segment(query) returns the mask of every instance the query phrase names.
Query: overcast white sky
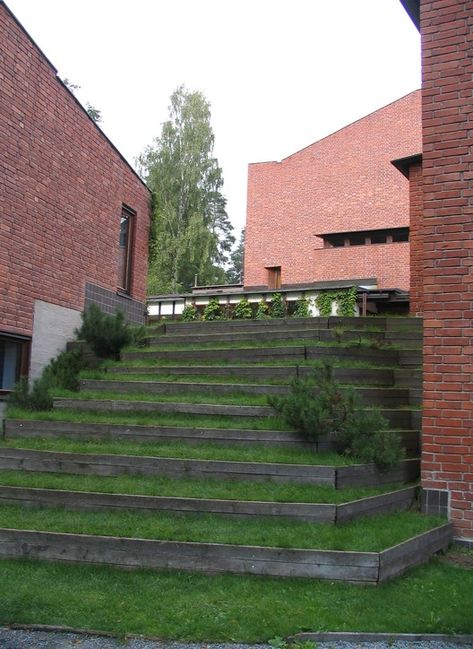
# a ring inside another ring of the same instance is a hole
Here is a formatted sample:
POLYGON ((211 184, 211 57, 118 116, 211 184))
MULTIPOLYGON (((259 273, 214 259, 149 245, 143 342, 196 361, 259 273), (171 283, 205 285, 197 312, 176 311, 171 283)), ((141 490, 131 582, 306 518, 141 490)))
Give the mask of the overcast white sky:
POLYGON ((216 155, 222 167, 229 215, 236 228, 241 228, 245 221, 247 164, 252 161, 279 160, 363 116, 420 87, 420 45, 418 33, 398 0, 7 0, 7 4, 60 73, 82 87, 78 97, 102 110, 104 131, 130 163, 160 132, 162 122, 166 120, 170 94, 182 82, 189 90, 201 90, 211 103, 216 155))

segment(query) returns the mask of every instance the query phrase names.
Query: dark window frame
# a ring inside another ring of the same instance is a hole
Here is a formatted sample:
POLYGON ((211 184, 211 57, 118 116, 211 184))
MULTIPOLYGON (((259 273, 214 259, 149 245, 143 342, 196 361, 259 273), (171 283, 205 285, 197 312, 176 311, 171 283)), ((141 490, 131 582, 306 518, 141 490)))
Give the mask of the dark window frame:
POLYGON ((123 203, 121 211, 120 218, 119 245, 119 255, 118 278, 117 286, 118 292, 127 295, 131 295, 131 290, 133 263, 133 256, 135 232, 136 211, 123 203), (125 216, 128 222, 127 238, 126 242, 124 259, 122 265, 122 247, 120 243, 122 220, 125 216))
MULTIPOLYGON (((0 340, 6 340, 15 343, 19 345, 19 352, 17 360, 15 383, 19 381, 21 378, 25 378, 28 376, 30 356, 31 339, 27 337, 0 331, 0 340)), ((7 389, 2 387, 0 382, 0 395, 7 395, 11 393, 13 389, 7 389)))

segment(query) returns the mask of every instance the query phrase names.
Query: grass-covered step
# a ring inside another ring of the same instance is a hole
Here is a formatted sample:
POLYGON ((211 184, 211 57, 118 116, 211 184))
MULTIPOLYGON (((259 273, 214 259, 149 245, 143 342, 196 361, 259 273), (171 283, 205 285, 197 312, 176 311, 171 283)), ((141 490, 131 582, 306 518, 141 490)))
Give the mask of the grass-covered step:
MULTIPOLYGON (((299 329, 248 329, 244 331, 238 331, 211 333, 190 333, 183 335, 177 335, 169 334, 153 336, 147 336, 148 344, 163 346, 180 344, 201 345, 224 343, 236 343, 246 341, 260 342, 287 341, 309 341, 343 342, 354 341, 359 342, 363 340, 384 342, 386 335, 382 332, 339 330, 299 329)), ((400 333, 399 341, 403 340, 400 333)), ((410 336, 407 340, 413 340, 410 336)))
POLYGON ((374 365, 393 366, 399 362, 400 355, 404 354, 406 364, 419 366, 421 362, 421 353, 414 350, 404 350, 366 347, 367 346, 347 346, 322 344, 310 346, 306 345, 256 346, 250 347, 248 343, 244 346, 240 346, 213 348, 184 349, 180 348, 168 350, 152 348, 146 350, 126 351, 122 353, 122 360, 129 361, 140 360, 176 363, 186 361, 209 362, 259 363, 266 361, 290 361, 297 363, 307 359, 314 360, 323 360, 338 359, 348 361, 360 361, 374 365))
MULTIPOLYGON (((218 383, 212 382, 208 383, 194 382, 149 380, 145 381, 137 380, 83 379, 79 382, 81 390, 96 392, 132 393, 177 395, 190 394, 211 395, 229 395, 237 393, 245 395, 278 395, 287 394, 290 388, 286 385, 264 384, 246 384, 218 383)), ((365 404, 372 405, 382 405, 393 407, 409 404, 410 394, 408 389, 404 388, 382 387, 367 387, 357 386, 353 389, 365 404)))
MULTIPOLYGON (((222 380, 243 382, 249 379, 262 381, 269 380, 288 383, 296 378, 304 378, 312 375, 317 372, 319 368, 300 365, 275 366, 239 365, 214 365, 192 366, 188 365, 144 366, 127 365, 122 362, 107 368, 106 374, 110 375, 124 377, 128 375, 158 377, 169 380, 172 376, 174 380, 222 380)), ((362 383, 366 385, 374 385, 386 387, 394 386, 396 370, 383 368, 334 367, 332 371, 334 379, 343 383, 362 383)), ((407 370, 400 376, 400 380, 406 382, 411 371, 407 370)), ((411 384, 399 386, 409 388, 411 384)))
MULTIPOLYGON (((111 476, 122 475, 166 476, 171 478, 188 477, 236 480, 291 482, 298 484, 310 483, 341 488, 353 486, 376 486, 386 484, 415 482, 419 474, 419 461, 415 459, 404 460, 382 473, 375 464, 359 464, 347 466, 309 464, 284 462, 241 461, 177 458, 165 455, 166 450, 162 449, 163 456, 127 455, 120 455, 120 445, 115 445, 101 445, 102 453, 72 452, 49 450, 40 450, 24 447, 0 447, 0 469, 111 476)), ((67 440, 61 440, 59 447, 80 448, 67 440)), ((30 443, 41 440, 21 440, 21 444, 30 443)), ((130 448, 129 452, 133 451, 142 453, 146 450, 130 448)), ((335 456, 332 462, 340 462, 344 459, 335 456)), ((52 447, 54 440, 49 440, 47 446, 52 447)))
MULTIPOLYGON (((156 425, 152 426, 111 423, 37 420, 31 419, 10 419, 5 422, 4 434, 6 439, 19 438, 65 438, 81 440, 119 440, 142 443, 166 441, 178 441, 182 443, 199 444, 211 442, 221 445, 250 446, 261 445, 274 447, 299 448, 322 452, 335 451, 335 439, 325 438, 319 440, 317 446, 295 431, 285 431, 265 429, 213 428, 198 426, 162 426, 156 425)), ((419 435, 417 431, 398 431, 407 454, 411 457, 418 456, 419 448, 419 435)))
POLYGON ((294 503, 217 499, 187 498, 172 496, 154 496, 130 494, 93 492, 32 487, 8 486, 0 484, 0 505, 39 506, 63 507, 74 510, 96 510, 115 511, 119 510, 184 513, 205 514, 209 513, 239 518, 268 517, 281 517, 304 521, 337 523, 355 519, 364 516, 369 516, 410 509, 416 498, 416 487, 411 487, 338 505, 330 503, 294 503))
POLYGON ((390 514, 340 526, 293 521, 283 522, 264 519, 246 521, 244 526, 240 522, 209 515, 188 515, 180 517, 130 512, 109 512, 106 517, 100 512, 73 512, 58 509, 39 510, 5 506, 0 509, 0 552, 3 557, 13 558, 18 557, 135 567, 167 568, 211 572, 246 573, 289 577, 294 576, 375 584, 404 571, 411 566, 428 559, 433 553, 446 549, 451 539, 451 524, 440 524, 439 519, 406 513, 390 514))
POLYGON ((330 486, 309 484, 237 481, 224 481, 212 479, 195 479, 187 478, 173 479, 161 476, 133 476, 125 475, 112 477, 89 475, 81 475, 80 480, 73 474, 62 474, 58 473, 2 470, 0 474, 0 485, 18 487, 52 489, 69 491, 73 490, 117 494, 169 497, 177 497, 189 499, 207 499, 256 501, 272 503, 301 503, 342 505, 355 501, 365 500, 375 496, 384 495, 390 492, 404 490, 394 485, 384 485, 376 487, 356 487, 337 490, 330 486))
MULTIPOLYGON (((224 416, 250 418, 274 417, 276 412, 272 407, 261 405, 235 405, 231 403, 206 403, 194 402, 198 395, 170 395, 170 400, 165 400, 167 395, 149 395, 139 393, 135 394, 129 392, 119 395, 114 395, 109 398, 101 398, 109 395, 97 393, 79 393, 75 398, 59 397, 54 399, 54 409, 74 409, 78 411, 121 413, 178 413, 197 416, 224 416)), ((390 426, 399 429, 408 429, 419 430, 421 411, 407 407, 391 408, 384 407, 380 409, 381 413, 388 421, 390 426)), ((216 395, 207 395, 207 400, 217 401, 216 395)), ((232 396, 228 396, 226 400, 231 400, 232 396)), ((250 397, 246 396, 240 402, 250 397)))

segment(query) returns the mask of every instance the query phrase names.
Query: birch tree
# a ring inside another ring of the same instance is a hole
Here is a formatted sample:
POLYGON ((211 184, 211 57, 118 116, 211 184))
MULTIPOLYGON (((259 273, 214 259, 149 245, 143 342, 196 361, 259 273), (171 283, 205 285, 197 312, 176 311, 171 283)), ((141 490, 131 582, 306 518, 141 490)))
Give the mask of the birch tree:
POLYGON ((190 290, 196 275, 199 285, 225 283, 224 267, 233 243, 232 227, 226 211, 226 200, 222 193, 223 181, 221 168, 213 154, 214 136, 210 123, 210 106, 201 92, 190 92, 180 85, 172 95, 168 119, 162 126, 161 134, 144 152, 138 159, 142 174, 153 193, 153 212, 150 242, 150 267, 148 289, 151 294, 162 293, 175 293, 190 290))

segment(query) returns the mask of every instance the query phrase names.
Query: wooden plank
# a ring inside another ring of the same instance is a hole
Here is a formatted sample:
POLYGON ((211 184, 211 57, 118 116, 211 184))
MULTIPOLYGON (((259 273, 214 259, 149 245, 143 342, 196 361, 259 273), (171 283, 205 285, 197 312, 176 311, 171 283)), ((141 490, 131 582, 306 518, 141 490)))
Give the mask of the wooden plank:
POLYGON ((63 437, 74 439, 113 439, 130 440, 136 442, 145 442, 177 440, 192 444, 206 443, 210 441, 225 445, 236 445, 249 446, 258 445, 306 448, 311 451, 316 449, 315 444, 306 441, 302 435, 295 432, 286 431, 239 429, 225 429, 192 427, 153 426, 112 424, 94 424, 63 421, 27 420, 6 420, 5 425, 5 437, 10 438, 25 438, 44 437, 48 438, 63 437))
POLYGON ((54 408, 71 408, 88 411, 141 412, 175 412, 191 414, 240 416, 245 417, 257 417, 272 416, 276 413, 273 408, 264 406, 242 406, 222 404, 209 404, 178 402, 164 402, 109 399, 88 399, 54 398, 54 408))
POLYGON ((375 486, 400 482, 413 482, 418 479, 420 468, 420 461, 415 458, 401 461, 389 470, 381 473, 375 464, 363 464, 339 467, 337 470, 337 488, 341 488, 353 486, 375 486))
POLYGON ((282 347, 229 348, 174 351, 149 351, 125 352, 121 355, 123 360, 144 359, 165 359, 174 361, 174 362, 187 360, 236 361, 258 362, 264 360, 289 360, 293 361, 304 360, 305 356, 305 346, 290 346, 282 347))
POLYGON ((4 504, 13 504, 27 506, 40 506, 65 507, 70 510, 99 510, 168 511, 179 514, 188 513, 208 513, 240 518, 245 517, 283 517, 295 520, 325 522, 335 523, 336 505, 315 503, 288 503, 215 499, 174 497, 118 494, 23 487, 0 486, 0 502, 4 504))
POLYGON ((337 505, 336 522, 344 522, 366 516, 372 516, 393 511, 397 511, 409 509, 415 500, 416 496, 416 487, 410 487, 385 494, 364 498, 354 501, 337 505))
POLYGON ((401 574, 410 567, 426 561, 435 553, 442 550, 446 550, 452 539, 453 533, 453 527, 451 523, 447 523, 434 529, 419 535, 384 551, 380 553, 380 568, 379 581, 382 582, 388 579, 401 574))
POLYGON ((72 453, 9 448, 0 448, 0 469, 18 469, 32 471, 48 471, 56 473, 69 473, 112 476, 125 474, 136 475, 164 475, 172 477, 210 477, 220 479, 260 481, 292 482, 300 484, 311 483, 335 486, 336 467, 297 464, 237 462, 164 458, 154 457, 72 453))
POLYGON ((4 529, 0 530, 0 556, 14 558, 20 557, 80 563, 104 564, 125 567, 137 567, 177 569, 219 573, 224 572, 292 577, 304 577, 365 583, 376 583, 378 572, 378 553, 347 552, 273 548, 205 543, 162 541, 21 530, 4 529))

